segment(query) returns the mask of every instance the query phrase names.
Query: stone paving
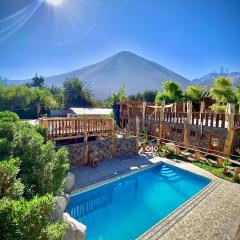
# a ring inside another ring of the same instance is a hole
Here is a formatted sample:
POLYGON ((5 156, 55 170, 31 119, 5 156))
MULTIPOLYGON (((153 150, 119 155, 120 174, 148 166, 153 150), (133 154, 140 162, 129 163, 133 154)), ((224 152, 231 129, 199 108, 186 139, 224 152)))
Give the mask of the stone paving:
POLYGON ((97 168, 93 168, 86 166, 73 169, 72 171, 75 175, 76 182, 73 190, 76 191, 81 190, 90 185, 106 181, 110 178, 125 174, 162 161, 174 165, 178 167, 198 174, 213 180, 206 188, 197 195, 188 201, 175 211, 157 224, 139 238, 139 240, 155 240, 159 239, 164 240, 240 240, 240 184, 236 184, 225 181, 198 167, 188 162, 184 162, 179 160, 169 160, 162 158, 141 155, 127 159, 114 159, 102 161, 97 168))
POLYGON ((149 166, 155 163, 151 156, 143 155, 138 155, 131 158, 117 158, 101 161, 98 166, 93 168, 89 166, 82 166, 74 168, 71 172, 75 175, 75 182, 72 191, 73 192, 79 191, 88 186, 94 184, 113 178, 123 174, 138 170, 144 167, 149 166))

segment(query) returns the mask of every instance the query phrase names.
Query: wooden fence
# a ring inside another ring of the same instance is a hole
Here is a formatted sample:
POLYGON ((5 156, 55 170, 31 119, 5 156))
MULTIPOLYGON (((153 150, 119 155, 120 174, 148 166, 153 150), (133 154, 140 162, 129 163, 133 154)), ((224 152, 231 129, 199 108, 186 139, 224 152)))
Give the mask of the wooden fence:
MULTIPOLYGON (((199 125, 211 127, 225 128, 229 127, 229 121, 230 115, 223 113, 204 113, 194 112, 190 113, 184 112, 164 112, 163 115, 163 122, 172 123, 183 123, 188 119, 189 119, 188 123, 194 125, 199 125)), ((160 123, 161 118, 160 117, 160 113, 158 112, 156 113, 149 114, 145 113, 144 118, 145 121, 152 124, 156 123, 160 123)), ((240 128, 240 114, 236 114, 234 115, 233 116, 233 126, 231 127, 240 128)), ((135 122, 135 117, 131 113, 130 119, 135 122)), ((142 121, 141 116, 141 114, 136 114, 136 116, 140 116, 140 121, 142 121)), ((127 116, 123 114, 122 113, 121 117, 126 118, 127 116)))
POLYGON ((46 129, 47 131, 47 135, 48 139, 56 139, 54 140, 68 139, 82 137, 85 135, 90 136, 95 136, 103 134, 109 134, 113 132, 114 130, 114 123, 112 118, 80 117, 68 117, 64 118, 40 118, 39 121, 40 126, 46 129))

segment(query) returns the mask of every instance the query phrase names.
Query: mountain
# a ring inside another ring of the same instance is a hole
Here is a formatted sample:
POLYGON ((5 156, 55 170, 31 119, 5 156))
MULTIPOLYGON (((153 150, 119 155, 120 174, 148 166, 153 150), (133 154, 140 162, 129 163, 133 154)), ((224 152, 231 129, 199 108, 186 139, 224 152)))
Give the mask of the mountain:
POLYGON ((108 97, 114 92, 119 90, 122 85, 125 84, 127 94, 132 94, 146 90, 160 90, 164 81, 168 80, 172 80, 178 83, 181 87, 186 88, 191 82, 187 79, 155 62, 150 61, 133 53, 127 51, 123 51, 116 54, 111 57, 92 65, 70 72, 45 78, 48 86, 56 85, 57 86, 62 86, 63 81, 67 78, 76 77, 85 82, 90 86, 96 98, 101 99, 108 97))
POLYGON ((227 74, 228 73, 223 74, 215 72, 211 73, 210 73, 200 78, 192 80, 192 83, 196 85, 200 85, 205 87, 209 87, 214 84, 214 80, 216 77, 223 76, 230 78, 232 80, 233 84, 235 87, 239 85, 240 85, 240 73, 238 72, 234 72, 227 74))

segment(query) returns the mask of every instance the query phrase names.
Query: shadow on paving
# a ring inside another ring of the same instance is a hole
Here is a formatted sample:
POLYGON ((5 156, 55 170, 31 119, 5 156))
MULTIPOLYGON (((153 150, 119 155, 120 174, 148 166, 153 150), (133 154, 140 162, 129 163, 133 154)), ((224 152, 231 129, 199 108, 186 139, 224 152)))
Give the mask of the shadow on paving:
POLYGON ((98 182, 106 180, 137 169, 152 165, 153 164, 150 160, 152 159, 152 157, 147 155, 137 155, 135 156, 110 159, 101 161, 98 166, 94 167, 95 168, 88 166, 90 165, 76 167, 70 171, 75 175, 75 181, 74 186, 72 190, 74 192, 82 188, 98 182))

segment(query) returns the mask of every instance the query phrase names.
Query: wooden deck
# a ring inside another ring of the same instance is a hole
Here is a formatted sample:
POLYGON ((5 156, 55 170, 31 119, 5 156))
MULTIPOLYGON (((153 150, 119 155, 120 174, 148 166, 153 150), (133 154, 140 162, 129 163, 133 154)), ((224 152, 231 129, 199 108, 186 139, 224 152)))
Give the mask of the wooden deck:
POLYGON ((47 130, 47 138, 49 139, 58 140, 71 139, 92 136, 96 136, 112 134, 114 130, 114 122, 112 118, 85 117, 68 117, 64 118, 39 118, 39 125, 47 130))

